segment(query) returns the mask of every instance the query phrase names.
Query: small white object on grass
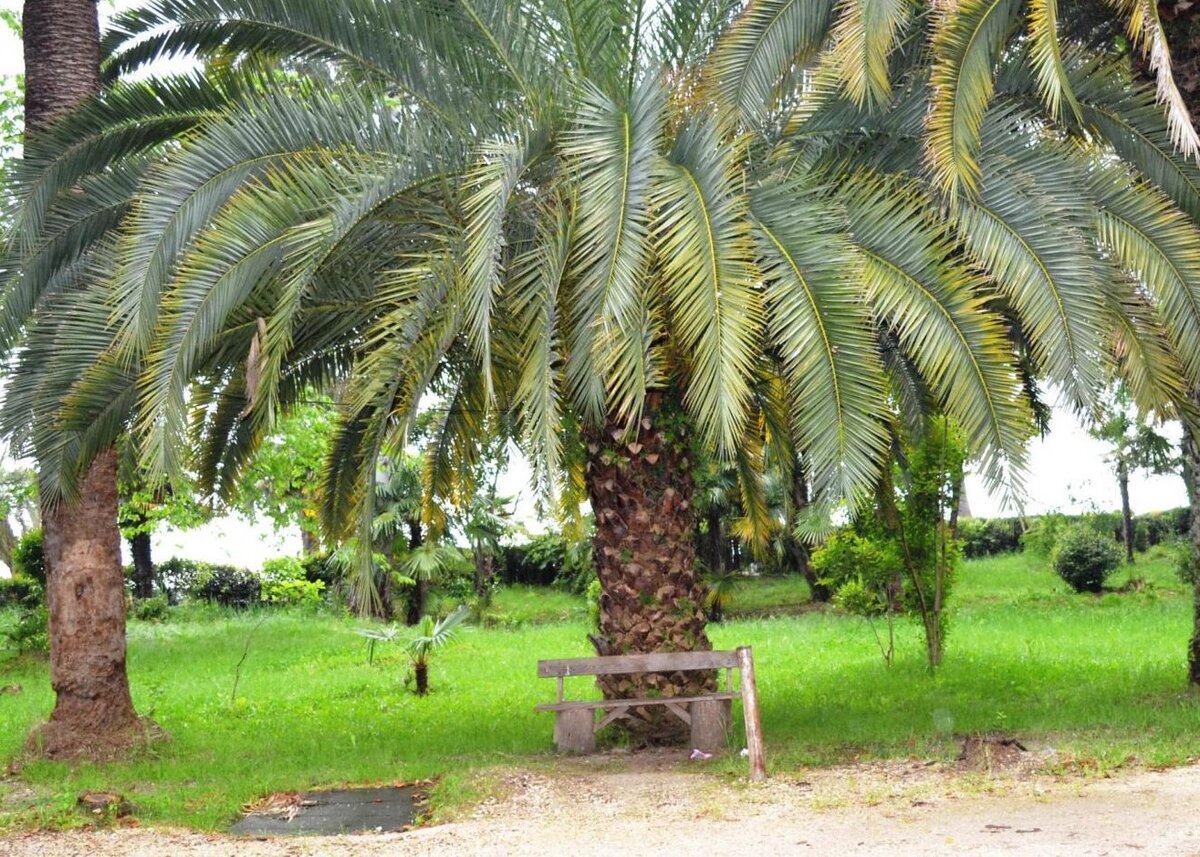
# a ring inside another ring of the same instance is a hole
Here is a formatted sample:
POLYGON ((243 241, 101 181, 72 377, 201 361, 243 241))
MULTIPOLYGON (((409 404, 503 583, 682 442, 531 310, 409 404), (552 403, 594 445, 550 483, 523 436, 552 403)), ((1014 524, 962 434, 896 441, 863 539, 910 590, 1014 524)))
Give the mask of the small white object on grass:
POLYGON ((748 757, 749 756, 749 752, 748 748, 743 748, 740 752, 740 756, 744 758, 748 757))
POLYGON ((708 760, 712 758, 714 754, 707 753, 697 748, 694 748, 689 756, 689 760, 708 760))

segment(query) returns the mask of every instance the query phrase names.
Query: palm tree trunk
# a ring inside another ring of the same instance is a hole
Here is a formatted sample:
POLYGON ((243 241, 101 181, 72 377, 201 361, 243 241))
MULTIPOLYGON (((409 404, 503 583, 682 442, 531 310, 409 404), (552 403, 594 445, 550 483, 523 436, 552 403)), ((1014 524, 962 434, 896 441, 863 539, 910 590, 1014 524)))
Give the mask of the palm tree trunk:
POLYGON ((134 596, 139 599, 146 599, 153 596, 155 571, 152 554, 152 541, 149 533, 140 532, 128 539, 134 568, 133 575, 134 596))
MULTIPOLYGON (((611 422, 603 434, 593 433, 587 440, 586 486, 596 522, 593 550, 602 590, 600 601, 600 638, 616 655, 712 649, 705 631, 704 590, 696 575, 692 465, 684 416, 676 404, 665 404, 663 394, 652 391, 635 437, 626 441, 623 427, 611 422)), ((602 676, 597 682, 606 698, 632 698, 659 695, 688 695, 715 689, 715 675, 701 673, 602 676)), ((686 734, 682 723, 659 707, 637 712, 638 719, 617 721, 637 739, 650 744, 676 741, 686 734)))
POLYGON ((1196 514, 1197 504, 1200 499, 1200 447, 1195 436, 1196 427, 1188 427, 1185 422, 1181 443, 1181 456, 1183 475, 1191 509, 1190 538, 1192 557, 1193 587, 1193 626, 1188 649, 1188 678, 1191 685, 1200 686, 1200 576, 1197 572, 1200 568, 1200 514, 1196 514))
MULTIPOLYGON (((46 552, 52 687, 56 693, 55 710, 37 738, 47 756, 106 756, 129 745, 143 731, 132 704, 126 671, 124 583, 119 554, 120 535, 117 522, 117 458, 112 448, 96 458, 80 484, 81 501, 74 507, 42 508, 46 552)), ((25 62, 25 125, 30 135, 84 100, 99 92, 99 33, 96 0, 25 0, 22 19, 25 62)))
POLYGON ((51 684, 56 694, 55 709, 38 736, 44 753, 51 758, 86 756, 103 758, 130 746, 144 733, 132 703, 126 670, 124 582, 119 553, 120 536, 117 526, 117 456, 111 447, 96 458, 80 485, 81 500, 74 507, 59 506, 42 510, 47 571, 47 599, 49 611, 51 684))

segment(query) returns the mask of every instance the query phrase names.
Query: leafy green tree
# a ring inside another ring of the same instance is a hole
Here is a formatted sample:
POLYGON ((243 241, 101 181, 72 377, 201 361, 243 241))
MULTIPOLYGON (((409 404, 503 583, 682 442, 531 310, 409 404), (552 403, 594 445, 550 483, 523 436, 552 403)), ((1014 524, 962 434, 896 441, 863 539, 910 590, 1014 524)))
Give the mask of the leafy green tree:
POLYGON ((0 561, 13 570, 13 549, 23 535, 39 527, 40 517, 37 496, 36 474, 31 470, 23 467, 0 467, 0 561))
POLYGON ((1101 402, 1097 417, 1088 431, 1091 436, 1110 447, 1105 459, 1116 477, 1121 501, 1122 533, 1126 563, 1134 562, 1134 542, 1133 517, 1129 494, 1129 479, 1131 474, 1140 471, 1157 474, 1167 473, 1179 465, 1171 441, 1155 430, 1145 417, 1138 414, 1126 387, 1118 383, 1101 402))
POLYGON ((309 556, 320 552, 320 501, 321 473, 330 448, 335 424, 335 412, 330 401, 315 399, 296 405, 282 416, 239 474, 236 485, 235 507, 251 517, 266 516, 277 530, 294 525, 300 530, 304 553, 309 556))
MULTIPOLYGON (((953 419, 996 481, 1019 469, 1029 425, 1028 375, 1054 380, 1081 404, 1093 400, 1119 354, 1135 399, 1146 405, 1175 400, 1200 371, 1200 322, 1193 305, 1200 241, 1184 214, 1200 210, 1193 164, 1194 134, 1177 104, 1155 11, 1127 9, 1137 45, 1154 49, 1165 114, 1119 63, 1096 54, 1088 34, 1056 36, 1056 14, 1031 14, 1027 38, 1018 4, 898 5, 874 17, 856 3, 489 0, 324 3, 263 0, 160 0, 121 17, 106 45, 108 75, 178 51, 222 58, 221 68, 250 71, 284 58, 295 75, 205 96, 216 112, 162 161, 145 157, 146 145, 80 147, 80 131, 58 133, 42 152, 53 181, 40 182, 36 163, 16 182, 15 248, 41 247, 69 232, 72 248, 102 248, 115 275, 43 321, 46 334, 70 325, 76 347, 59 354, 42 335, 24 353, 12 432, 28 432, 55 454, 42 484, 61 492, 131 413, 151 472, 178 471, 180 440, 191 425, 211 460, 228 473, 311 382, 340 382, 341 414, 323 490, 328 534, 370 536, 378 452, 402 448, 427 390, 438 384, 449 403, 430 440, 428 471, 438 493, 460 495, 490 417, 512 419, 546 490, 586 491, 595 513, 602 635, 621 652, 706 647, 701 588, 695 578, 693 462, 706 451, 736 464, 748 519, 764 520, 755 480, 766 442, 788 447, 804 461, 815 505, 867 502, 886 464, 891 411, 930 398, 953 419), (114 243, 111 220, 71 229, 49 214, 81 205, 69 191, 88 178, 87 205, 128 214, 114 243), (90 427, 56 440, 50 425, 90 427)), ((97 107, 87 141, 102 139, 132 114, 171 113, 180 84, 152 108, 117 93, 97 107)), ((78 256, 65 251, 13 281, 8 302, 31 308, 78 256)), ((662 691, 670 679, 651 676, 644 685, 613 678, 608 694, 662 691)))

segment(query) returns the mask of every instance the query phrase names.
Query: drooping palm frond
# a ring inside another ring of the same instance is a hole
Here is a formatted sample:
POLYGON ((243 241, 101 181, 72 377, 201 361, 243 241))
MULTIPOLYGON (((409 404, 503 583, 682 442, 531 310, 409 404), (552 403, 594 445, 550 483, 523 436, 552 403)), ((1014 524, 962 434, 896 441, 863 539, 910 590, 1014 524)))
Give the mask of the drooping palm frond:
POLYGON ((936 15, 932 45, 934 59, 931 78, 933 93, 928 121, 928 155, 937 187, 952 199, 960 193, 972 194, 977 191, 979 182, 978 152, 984 115, 993 95, 995 67, 1019 5, 1018 0, 963 0, 959 3, 949 4, 936 15))
POLYGON ((690 367, 684 404, 693 416, 705 442, 727 455, 737 449, 745 431, 751 393, 750 384, 762 323, 762 316, 747 202, 740 189, 744 181, 738 144, 721 145, 719 124, 710 120, 683 128, 663 167, 652 207, 658 212, 652 227, 671 314, 670 328, 690 367))
MULTIPOLYGON (((599 423, 607 413, 608 389, 620 364, 641 364, 644 304, 642 286, 650 261, 650 204, 651 181, 662 134, 664 97, 657 81, 638 85, 627 108, 621 108, 599 91, 591 88, 582 93, 575 119, 562 144, 564 161, 575 177, 578 216, 573 233, 571 266, 576 280, 572 298, 570 353, 566 369, 572 396, 588 419, 599 423)), ((628 403, 621 413, 627 418, 641 411, 645 377, 624 378, 628 386, 617 395, 628 403)))

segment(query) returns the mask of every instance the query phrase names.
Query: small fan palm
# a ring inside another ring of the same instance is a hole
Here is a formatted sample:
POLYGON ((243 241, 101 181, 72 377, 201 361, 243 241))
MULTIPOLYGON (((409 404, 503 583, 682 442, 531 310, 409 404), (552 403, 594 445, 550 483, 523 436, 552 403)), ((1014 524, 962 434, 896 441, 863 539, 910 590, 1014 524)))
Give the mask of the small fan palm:
POLYGON ((470 613, 469 608, 462 604, 459 608, 436 622, 431 616, 424 617, 417 636, 408 642, 406 649, 413 663, 415 682, 415 692, 420 696, 427 695, 429 684, 429 660, 433 653, 445 648, 457 639, 457 630, 470 613))

